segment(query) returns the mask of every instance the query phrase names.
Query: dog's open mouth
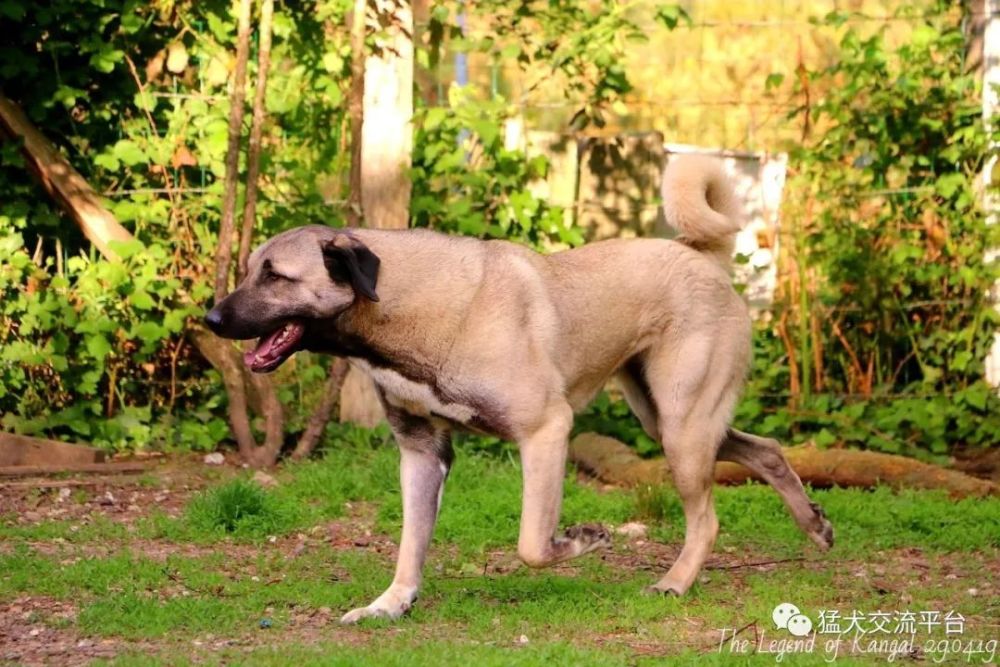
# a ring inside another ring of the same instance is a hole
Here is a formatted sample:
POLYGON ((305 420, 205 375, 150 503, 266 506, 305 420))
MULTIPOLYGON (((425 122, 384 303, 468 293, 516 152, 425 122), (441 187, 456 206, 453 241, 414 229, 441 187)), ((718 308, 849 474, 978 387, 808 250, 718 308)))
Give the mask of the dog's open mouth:
POLYGON ((254 372, 262 373, 273 371, 295 352, 304 332, 304 327, 302 323, 293 321, 286 324, 269 335, 260 339, 255 349, 245 352, 244 357, 245 364, 254 372))

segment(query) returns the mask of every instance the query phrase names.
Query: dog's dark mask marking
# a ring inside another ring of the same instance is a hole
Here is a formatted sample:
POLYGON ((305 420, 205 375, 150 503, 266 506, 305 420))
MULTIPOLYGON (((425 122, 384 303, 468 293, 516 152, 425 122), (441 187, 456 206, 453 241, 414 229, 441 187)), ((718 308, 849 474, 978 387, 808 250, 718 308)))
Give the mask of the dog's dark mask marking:
POLYGON ((350 284, 356 293, 373 302, 379 301, 376 289, 380 260, 369 248, 348 234, 340 234, 332 240, 322 244, 323 259, 328 272, 334 281, 350 284))

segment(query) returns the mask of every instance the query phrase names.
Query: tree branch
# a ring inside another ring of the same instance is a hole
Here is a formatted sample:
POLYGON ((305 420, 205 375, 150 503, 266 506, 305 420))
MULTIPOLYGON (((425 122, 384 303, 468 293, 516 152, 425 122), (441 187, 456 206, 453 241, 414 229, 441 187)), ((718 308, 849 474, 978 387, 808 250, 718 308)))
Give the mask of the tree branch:
POLYGON ((300 460, 308 457, 318 443, 334 409, 337 405, 341 387, 348 370, 348 365, 345 359, 336 358, 331 365, 329 375, 324 387, 320 403, 313 413, 291 456, 295 460, 300 460))
POLYGON ((270 62, 273 4, 273 0, 263 0, 259 29, 258 66, 256 89, 254 98, 252 124, 248 148, 246 192, 237 264, 237 283, 241 280, 246 272, 256 214, 262 131, 266 113, 265 104, 266 85, 270 62))
POLYGON ((239 0, 237 51, 233 85, 230 97, 230 111, 228 131, 228 143, 225 164, 224 196, 215 262, 215 301, 220 301, 228 290, 228 278, 231 261, 237 191, 239 176, 239 156, 244 108, 246 71, 249 48, 251 0, 239 0))
POLYGON ((5 136, 22 141, 22 152, 30 169, 38 178, 44 188, 72 218, 103 257, 113 261, 119 258, 110 247, 111 242, 133 240, 132 236, 102 204, 98 195, 57 149, 27 118, 18 105, 0 94, 0 139, 5 136))
POLYGON ((188 328, 188 334, 198 350, 222 376, 228 398, 227 411, 232 432, 242 458, 249 463, 255 455, 258 448, 250 423, 246 377, 246 372, 238 351, 232 344, 212 334, 199 323, 191 323, 188 328))

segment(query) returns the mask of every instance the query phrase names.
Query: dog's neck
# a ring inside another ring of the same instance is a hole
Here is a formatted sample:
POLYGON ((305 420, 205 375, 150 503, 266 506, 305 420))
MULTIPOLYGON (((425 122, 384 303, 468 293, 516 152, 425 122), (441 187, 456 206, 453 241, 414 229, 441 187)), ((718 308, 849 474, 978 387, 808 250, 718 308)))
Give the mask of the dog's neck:
POLYGON ((374 303, 360 299, 339 315, 314 331, 310 337, 309 349, 318 352, 362 360, 372 367, 395 370, 415 381, 423 381, 432 378, 441 361, 433 358, 432 350, 423 350, 419 344, 414 345, 414 338, 403 339, 398 335, 405 322, 411 322, 410 317, 385 306, 384 302, 374 303))
POLYGON ((359 229, 351 231, 381 260, 376 286, 377 303, 358 295, 354 303, 336 317, 317 326, 312 332, 309 349, 365 361, 370 367, 392 370, 415 382, 430 385, 445 364, 467 316, 467 310, 481 278, 481 262, 469 261, 482 251, 482 244, 478 240, 447 237, 424 230, 384 230, 359 229), (461 246, 462 252, 442 253, 442 245, 461 246), (458 281, 469 283, 472 289, 455 289, 458 281))

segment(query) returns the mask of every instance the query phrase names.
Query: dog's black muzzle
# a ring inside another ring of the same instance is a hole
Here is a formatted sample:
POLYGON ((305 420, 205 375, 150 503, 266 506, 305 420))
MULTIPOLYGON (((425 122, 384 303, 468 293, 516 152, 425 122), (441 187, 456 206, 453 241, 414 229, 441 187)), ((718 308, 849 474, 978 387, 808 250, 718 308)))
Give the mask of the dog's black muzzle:
POLYGON ((212 308, 204 317, 204 322, 209 329, 218 335, 221 335, 224 325, 224 318, 221 312, 218 308, 212 308))
POLYGON ((218 336, 229 339, 246 340, 268 335, 281 326, 286 319, 269 312, 261 304, 248 299, 246 293, 237 289, 218 302, 203 318, 205 325, 218 336))

